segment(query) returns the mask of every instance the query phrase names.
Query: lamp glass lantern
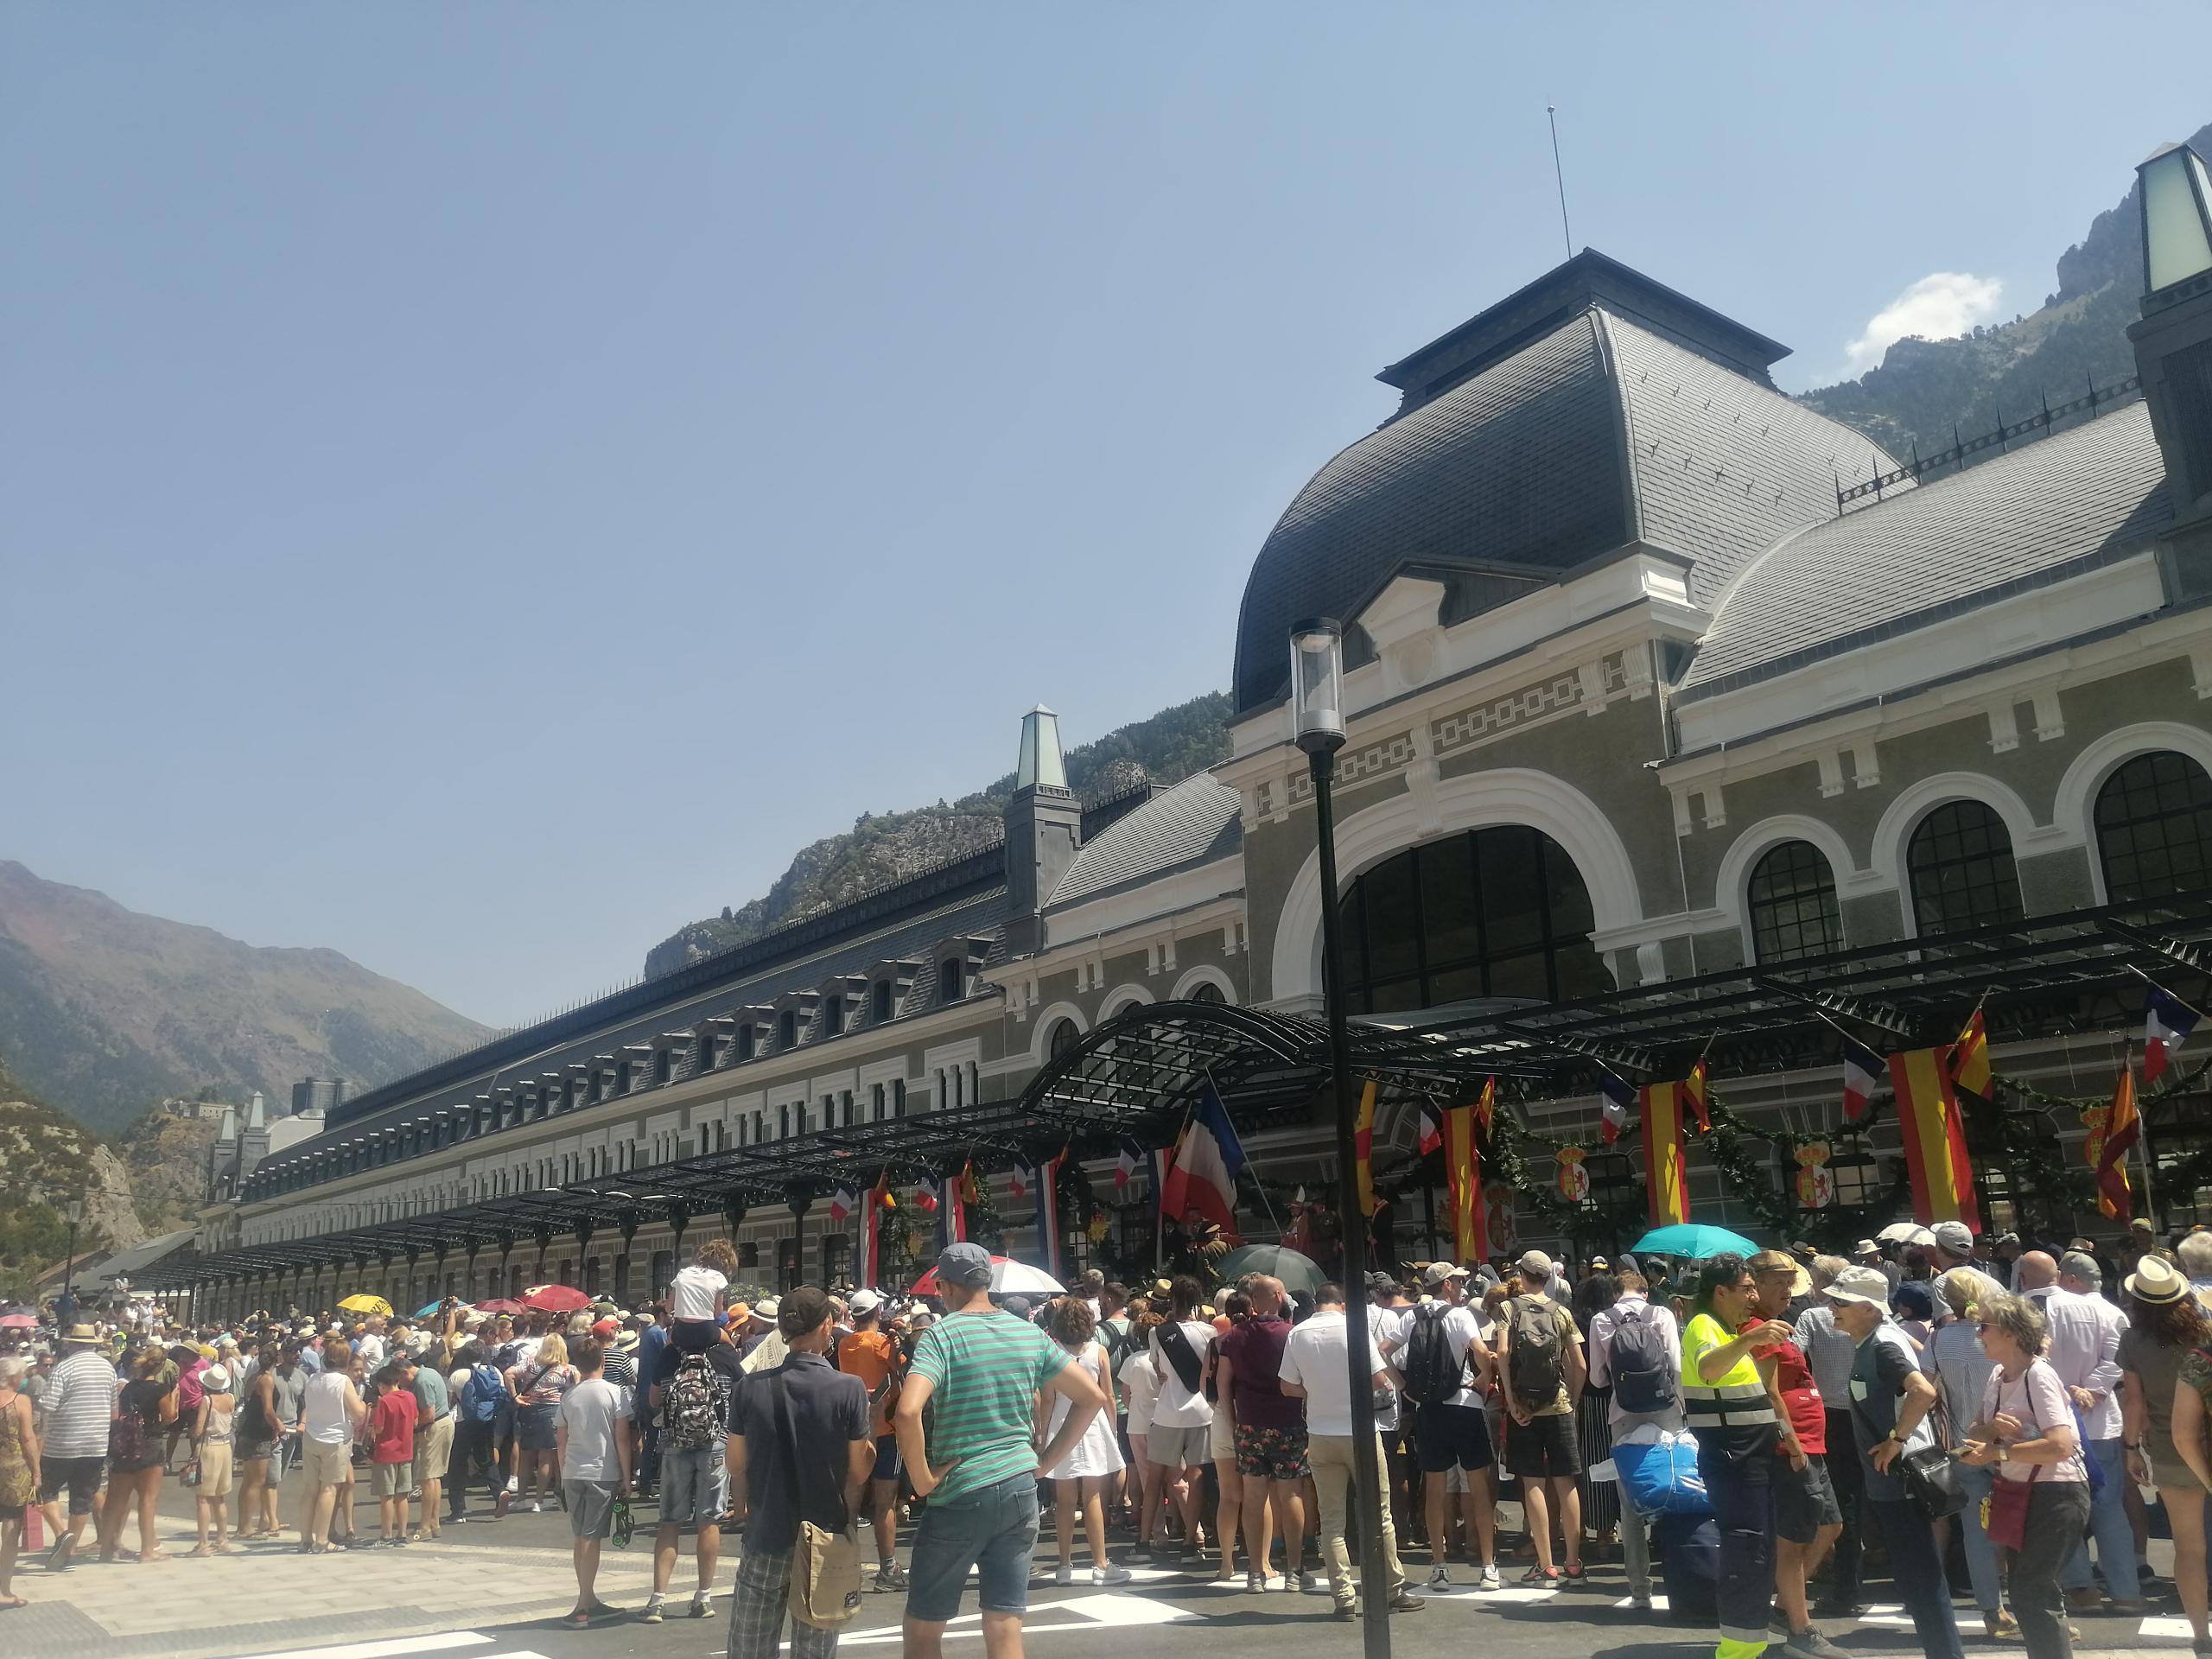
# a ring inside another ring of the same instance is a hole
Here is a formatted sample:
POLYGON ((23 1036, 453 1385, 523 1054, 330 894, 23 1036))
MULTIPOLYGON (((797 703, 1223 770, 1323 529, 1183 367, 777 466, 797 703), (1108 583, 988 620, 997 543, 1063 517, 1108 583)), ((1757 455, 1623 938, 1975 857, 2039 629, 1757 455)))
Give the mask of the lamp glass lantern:
POLYGON ((1292 696, 1296 743, 1309 753, 1332 751, 1344 743, 1342 626, 1334 619, 1315 618, 1294 623, 1290 631, 1292 652, 1292 696))
POLYGON ((2212 179, 2208 179, 2204 162, 2185 143, 2164 147, 2139 166, 2147 291, 2153 293, 2212 270, 2212 179))
POLYGON ((73 1227, 80 1223, 83 1217, 84 1202, 81 1194, 73 1194, 66 1200, 64 1206, 64 1217, 73 1227))

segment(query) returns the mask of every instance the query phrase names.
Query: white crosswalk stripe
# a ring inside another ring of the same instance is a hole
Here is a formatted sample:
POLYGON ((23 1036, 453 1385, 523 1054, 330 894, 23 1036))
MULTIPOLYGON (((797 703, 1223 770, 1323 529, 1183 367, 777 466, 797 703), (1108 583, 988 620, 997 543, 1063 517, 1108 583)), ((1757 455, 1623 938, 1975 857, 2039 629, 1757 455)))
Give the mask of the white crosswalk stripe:
MULTIPOLYGON (((459 1630, 429 1635, 291 1650, 252 1656, 251 1659, 416 1659, 416 1656, 427 1656, 492 1645, 495 1638, 477 1630, 459 1630)), ((468 1659, 493 1659, 492 1656, 471 1654, 468 1659)))

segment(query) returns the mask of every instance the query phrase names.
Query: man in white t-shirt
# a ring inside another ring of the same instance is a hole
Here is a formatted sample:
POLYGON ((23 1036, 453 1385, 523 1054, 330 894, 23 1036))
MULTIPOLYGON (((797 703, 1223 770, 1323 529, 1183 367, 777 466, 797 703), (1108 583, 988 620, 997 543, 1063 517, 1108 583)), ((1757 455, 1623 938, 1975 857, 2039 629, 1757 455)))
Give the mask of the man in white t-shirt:
MULTIPOLYGON (((1337 1617, 1348 1620, 1357 1615, 1357 1597, 1346 1536, 1347 1496, 1355 1478, 1348 1352, 1348 1321, 1342 1287, 1326 1283, 1317 1291, 1315 1313, 1293 1329, 1287 1338, 1278 1375, 1283 1394, 1304 1400, 1309 1462, 1319 1503, 1319 1526, 1337 1617)), ((1421 1611, 1427 1604, 1409 1592, 1397 1552, 1395 1529, 1387 1501, 1381 1507, 1382 1545, 1392 1586, 1390 1611, 1421 1611)), ((1393 1381, 1386 1363, 1373 1350, 1372 1388, 1389 1390, 1393 1381)), ((1378 1477, 1384 1465, 1380 1433, 1376 1433, 1375 1453, 1378 1477)))
POLYGON ((1432 1299, 1410 1309, 1387 1355, 1416 1408, 1415 1446, 1424 1482, 1425 1507, 1431 1555, 1430 1588, 1446 1588, 1452 1583, 1446 1566, 1451 1535, 1448 1488, 1453 1469, 1464 1471, 1463 1513, 1469 1537, 1481 1560, 1477 1588, 1486 1591, 1503 1587, 1495 1559, 1495 1506, 1490 1474, 1496 1460, 1484 1406, 1496 1367, 1479 1310, 1465 1302, 1469 1269, 1440 1262, 1423 1270, 1422 1285, 1432 1299), (1444 1378, 1419 1376, 1408 1369, 1425 1325, 1434 1324, 1443 1345, 1444 1378))
POLYGON ((1215 1333, 1212 1326, 1197 1317, 1204 1292, 1195 1279, 1185 1274, 1172 1281, 1169 1295, 1173 1311, 1168 1322, 1154 1329, 1147 1342, 1158 1389, 1147 1434, 1147 1455, 1155 1469, 1155 1490, 1170 1488, 1186 1469, 1192 1474, 1178 1502, 1184 1519, 1185 1557, 1194 1566, 1201 1557, 1198 1539, 1198 1517, 1203 1494, 1202 1475, 1210 1460, 1212 1406, 1203 1393, 1202 1378, 1205 1351, 1215 1333))

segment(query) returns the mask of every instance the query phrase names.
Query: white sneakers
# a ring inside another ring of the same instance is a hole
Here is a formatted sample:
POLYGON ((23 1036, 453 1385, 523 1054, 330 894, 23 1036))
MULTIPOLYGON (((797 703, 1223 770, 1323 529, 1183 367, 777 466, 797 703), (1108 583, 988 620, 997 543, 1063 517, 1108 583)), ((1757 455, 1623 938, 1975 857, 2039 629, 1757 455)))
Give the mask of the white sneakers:
POLYGON ((1103 1567, 1095 1567, 1091 1573, 1091 1582, 1095 1585, 1123 1585, 1133 1581, 1134 1574, 1127 1567, 1110 1563, 1103 1567))

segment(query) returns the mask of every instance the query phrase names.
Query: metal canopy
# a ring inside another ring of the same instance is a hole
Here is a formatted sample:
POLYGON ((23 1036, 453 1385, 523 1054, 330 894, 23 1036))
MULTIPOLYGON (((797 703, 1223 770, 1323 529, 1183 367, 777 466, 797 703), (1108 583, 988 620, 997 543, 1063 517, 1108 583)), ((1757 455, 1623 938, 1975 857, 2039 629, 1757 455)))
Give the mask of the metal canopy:
MULTIPOLYGON (((1593 1091, 1598 1065, 1659 1076, 1707 1052, 1716 1078, 1805 1065, 1834 1053, 1840 1024, 1878 1049, 1948 1040, 1978 1001, 1995 1037, 2014 1039, 2120 1028, 2137 1017, 2147 974, 2201 1001, 2212 969, 2212 890, 2146 903, 2114 905, 1768 966, 1752 966, 1553 1005, 1470 1009, 1354 1021, 1352 1066, 1386 1100, 1463 1100, 1493 1075, 1521 1098, 1553 1098, 1593 1091)), ((1018 1098, 818 1130, 337 1232, 164 1262, 138 1282, 156 1288, 416 1255, 461 1253, 585 1229, 622 1229, 781 1201, 802 1207, 839 1185, 866 1189, 884 1172, 902 1181, 955 1170, 969 1160, 991 1169, 1068 1146, 1096 1153, 1124 1136, 1164 1145, 1210 1078, 1242 1128, 1262 1129, 1305 1120, 1329 1075, 1326 1027, 1321 1019, 1203 1001, 1144 1004, 1099 1026, 1041 1069, 1018 1098)))

